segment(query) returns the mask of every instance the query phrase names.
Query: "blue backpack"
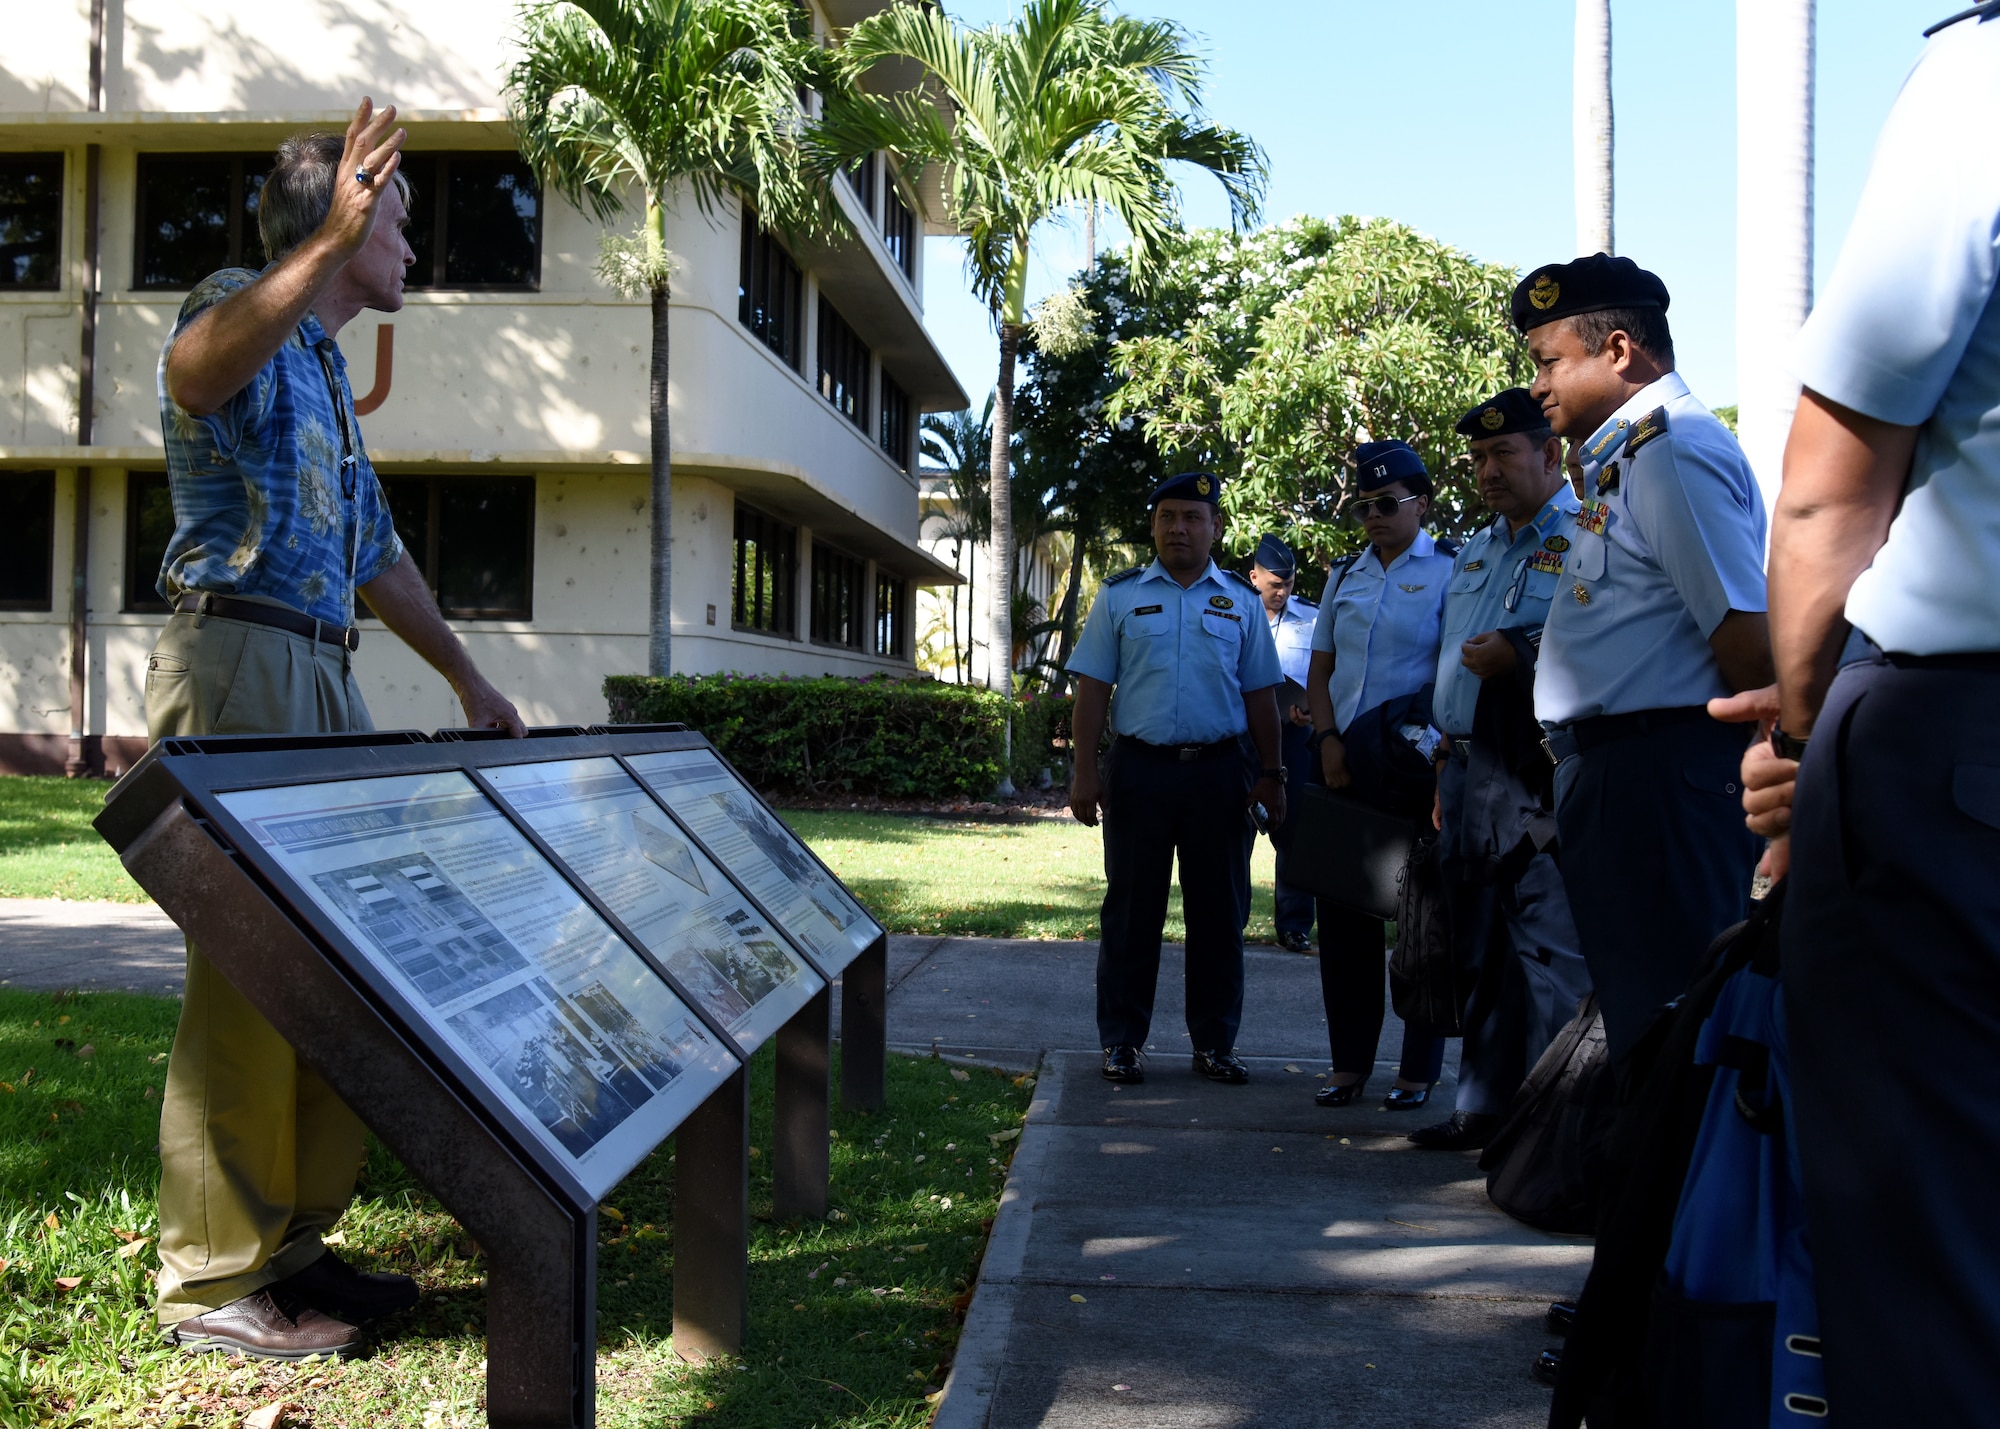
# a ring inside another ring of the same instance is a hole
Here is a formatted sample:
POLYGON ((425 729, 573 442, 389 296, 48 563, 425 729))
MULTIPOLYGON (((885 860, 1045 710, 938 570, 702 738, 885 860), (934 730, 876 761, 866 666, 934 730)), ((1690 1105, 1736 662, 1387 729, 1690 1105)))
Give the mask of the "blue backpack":
POLYGON ((1669 1248, 1655 1294, 1645 1354, 1646 1395, 1656 1425, 1729 1429, 1799 1425, 1828 1416, 1812 1265, 1809 1253, 1790 1091, 1784 1008, 1772 938, 1723 985, 1698 1037, 1694 1063, 1715 1069, 1674 1220, 1669 1248))

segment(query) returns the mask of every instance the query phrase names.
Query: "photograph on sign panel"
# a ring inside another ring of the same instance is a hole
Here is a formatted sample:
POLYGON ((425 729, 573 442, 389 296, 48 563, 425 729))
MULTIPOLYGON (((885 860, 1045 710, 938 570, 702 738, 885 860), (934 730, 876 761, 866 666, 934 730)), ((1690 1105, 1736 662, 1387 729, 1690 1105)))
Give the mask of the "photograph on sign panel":
POLYGON ((630 948, 465 775, 455 772, 346 781, 224 794, 220 799, 362 951, 429 1016, 432 1025, 545 1140, 571 1157, 597 1192, 608 1189, 733 1069, 734 1062, 670 986, 630 948))
POLYGON ((491 766, 484 776, 578 877, 748 1052, 766 1039, 824 985, 824 980, 773 931, 725 870, 713 863, 614 759, 598 758, 491 766))
POLYGON ((806 849, 710 750, 691 750, 633 756, 629 762, 637 773, 763 903, 793 939, 808 949, 829 972, 837 972, 878 938, 882 930, 806 849))

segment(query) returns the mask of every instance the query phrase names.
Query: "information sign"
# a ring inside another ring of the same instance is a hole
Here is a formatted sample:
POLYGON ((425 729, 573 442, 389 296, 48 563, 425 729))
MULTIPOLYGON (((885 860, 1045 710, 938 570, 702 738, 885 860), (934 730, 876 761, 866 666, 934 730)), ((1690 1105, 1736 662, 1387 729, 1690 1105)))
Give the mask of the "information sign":
POLYGON ((710 748, 630 755, 629 766, 736 875, 797 943, 807 949, 829 976, 835 976, 882 936, 883 931, 818 860, 710 748))
POLYGON ((604 757, 492 766, 483 771, 488 781, 618 919, 739 1042, 748 1056, 826 984, 823 978, 791 949, 785 934, 771 928, 725 873, 701 851, 615 759, 604 757))
POLYGON ((443 1038, 553 1153, 568 1160, 594 1199, 603 1197, 737 1067, 736 1060, 657 972, 623 940, 464 773, 455 771, 332 781, 221 793, 218 801, 384 977, 419 1009, 443 1038))

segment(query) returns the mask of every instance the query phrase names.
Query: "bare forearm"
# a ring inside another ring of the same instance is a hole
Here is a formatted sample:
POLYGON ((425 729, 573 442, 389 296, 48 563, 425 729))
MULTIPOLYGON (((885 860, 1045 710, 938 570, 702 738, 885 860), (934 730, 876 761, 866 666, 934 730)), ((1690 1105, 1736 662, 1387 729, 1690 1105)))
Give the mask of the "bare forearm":
POLYGON ((287 341, 327 283, 344 266, 348 255, 317 238, 300 246, 258 280, 200 316, 175 341, 166 365, 169 398, 193 416, 213 414, 246 387, 287 341))
POLYGON ((1785 452, 1783 483, 1774 516, 1769 567, 1772 648, 1780 694, 1779 719, 1785 730, 1801 737, 1809 734, 1832 680, 1848 628, 1843 611, 1850 588, 1883 544, 1905 483, 1918 429, 1875 421, 1808 390, 1802 394, 1785 452))
POLYGON ((1249 733, 1259 758, 1261 768, 1268 769, 1279 767, 1281 758, 1281 744, 1280 725, 1274 687, 1247 693, 1243 698, 1249 733))
POLYGON ((1765 613, 1730 610, 1708 639, 1726 685, 1732 693, 1763 687, 1773 682, 1768 618, 1765 613))
POLYGON ((1072 753, 1076 768, 1095 771, 1104 732, 1111 686, 1087 676, 1079 676, 1077 693, 1072 715, 1072 753))
POLYGON ((1327 652, 1315 651, 1310 661, 1307 684, 1308 706, 1315 731, 1333 731, 1334 719, 1329 684, 1334 665, 1334 656, 1327 652))

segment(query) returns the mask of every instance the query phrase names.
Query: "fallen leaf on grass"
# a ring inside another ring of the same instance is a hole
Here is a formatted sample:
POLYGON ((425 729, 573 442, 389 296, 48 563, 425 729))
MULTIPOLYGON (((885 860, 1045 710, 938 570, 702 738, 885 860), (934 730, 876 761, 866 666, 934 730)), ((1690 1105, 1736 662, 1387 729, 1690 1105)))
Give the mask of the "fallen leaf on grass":
POLYGON ((598 1210, 600 1215, 606 1216, 620 1223, 625 1221, 624 1215, 617 1209, 608 1205, 599 1205, 598 1210))
POLYGON ((1304 1070, 1295 1064, 1285 1064, 1284 1070, 1289 1073, 1301 1074, 1304 1070))
POLYGON ((57 1277, 55 1283, 59 1290, 66 1292, 74 1289, 83 1283, 84 1277, 75 1276, 57 1277))
POLYGON ((115 1253, 118 1258, 131 1258, 141 1253, 150 1242, 150 1237, 142 1237, 132 1240, 119 1248, 115 1253))
POLYGON ((1018 1138, 1022 1133, 1020 1127, 988 1135, 989 1143, 996 1146, 1005 1142, 1018 1138))
POLYGON ((970 1073, 962 1068, 952 1068, 950 1074, 953 1080, 961 1082, 968 1082, 970 1079, 970 1073))
POLYGON ((259 1408, 246 1415, 242 1423, 244 1429, 278 1429, 289 1406, 286 1401, 279 1401, 259 1408))
POLYGON ((322 1237, 322 1244, 329 1247, 343 1245, 347 1241, 343 1231, 337 1231, 322 1237))
POLYGON ((96 1050, 93 1043, 86 1043, 76 1050, 76 1056, 81 1059, 88 1059, 94 1057, 96 1050))
POLYGON ((0 1090, 8 1094, 15 1094, 17 1088, 11 1083, 0 1079, 0 1090))
POLYGON ((53 1230, 60 1229, 60 1221, 57 1213, 52 1211, 45 1216, 44 1224, 48 1229, 53 1230))

